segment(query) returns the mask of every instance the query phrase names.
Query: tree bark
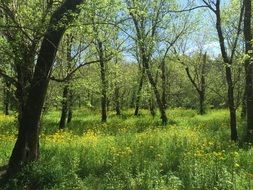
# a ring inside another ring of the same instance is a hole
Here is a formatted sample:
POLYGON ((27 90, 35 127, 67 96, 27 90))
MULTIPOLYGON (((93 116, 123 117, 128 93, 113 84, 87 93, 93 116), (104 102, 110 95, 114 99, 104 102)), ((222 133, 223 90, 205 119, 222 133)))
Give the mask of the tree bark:
POLYGON ((230 67, 226 66, 226 77, 228 88, 228 103, 230 114, 230 120, 231 136, 231 140, 233 141, 237 141, 238 139, 237 131, 236 114, 236 110, 234 100, 234 91, 232 79, 232 72, 230 67))
MULTIPOLYGON (((17 75, 17 80, 18 82, 16 86, 16 90, 15 94, 16 98, 18 101, 18 121, 21 122, 23 114, 25 107, 26 102, 28 97, 29 89, 31 84, 33 67, 32 67, 34 60, 34 55, 28 55, 32 57, 29 60, 27 57, 26 53, 22 52, 21 54, 22 60, 23 58, 24 63, 20 62, 19 57, 15 58, 15 68, 17 75)), ((27 52, 29 50, 25 48, 27 52)))
POLYGON ((153 96, 153 94, 152 94, 149 101, 149 108, 151 116, 154 118, 156 114, 155 108, 155 104, 153 96))
POLYGON ((244 28, 245 48, 245 53, 250 56, 245 61, 245 69, 246 95, 246 108, 247 128, 247 137, 246 141, 251 142, 253 142, 253 77, 252 68, 253 70, 252 64, 253 52, 252 54, 253 49, 252 42, 252 32, 251 27, 252 27, 251 23, 252 11, 252 4, 251 0, 244 0, 245 11, 244 14, 244 28))
POLYGON ((59 124, 59 129, 64 129, 66 124, 66 121, 68 113, 69 95, 69 89, 68 84, 64 86, 63 92, 62 103, 61 118, 59 124))
POLYGON ((149 81, 151 85, 156 98, 157 103, 160 113, 162 122, 164 125, 167 124, 167 120, 168 121, 164 106, 163 105, 161 99, 160 94, 158 90, 157 86, 154 80, 151 72, 149 68, 147 68, 146 71, 149 81))
POLYGON ((246 95, 247 97, 246 90, 246 86, 245 84, 244 93, 242 98, 242 102, 241 106, 242 108, 241 113, 241 117, 242 119, 246 119, 246 114, 247 116, 246 111, 247 113, 247 107, 246 109, 247 105, 247 104, 246 100, 247 98, 246 95))
POLYGON ((69 92, 68 107, 68 114, 67 123, 70 123, 72 120, 73 115, 73 111, 74 97, 73 90, 70 89, 69 92))
POLYGON ((207 55, 206 52, 203 56, 203 58, 201 66, 201 71, 200 75, 201 73, 200 86, 200 95, 199 93, 200 97, 199 97, 200 99, 200 113, 201 115, 205 114, 205 103, 204 105, 206 90, 206 81, 205 77, 206 73, 207 55))
POLYGON ((120 102, 120 87, 119 89, 118 85, 116 85, 115 90, 115 107, 116 115, 119 115, 117 116, 121 115, 120 102))
POLYGON ((37 61, 34 71, 33 77, 31 82, 31 86, 28 92, 28 96, 23 112, 21 119, 20 117, 18 136, 13 150, 10 158, 7 173, 8 178, 15 176, 18 171, 26 164, 35 161, 39 158, 39 123, 45 97, 47 90, 50 74, 58 47, 66 28, 73 19, 74 18, 73 14, 67 14, 69 11, 77 13, 79 11, 77 7, 79 5, 84 1, 82 0, 65 0, 59 8, 52 14, 49 26, 43 38, 37 61), (64 24, 61 23, 59 27, 54 27, 61 22, 64 17, 64 24))
POLYGON ((71 105, 68 110, 68 114, 67 123, 71 123, 73 115, 73 111, 71 105))
POLYGON ((199 111, 200 115, 204 115, 205 114, 205 110, 204 105, 205 96, 204 92, 200 92, 202 93, 199 93, 199 111))
POLYGON ((232 70, 231 68, 232 64, 232 60, 228 58, 228 56, 225 45, 225 41, 222 30, 221 23, 220 6, 220 2, 221 1, 217 0, 216 9, 216 29, 217 31, 220 44, 221 52, 224 64, 225 64, 226 79, 228 90, 227 94, 228 100, 228 104, 230 115, 230 120, 231 136, 231 140, 233 141, 237 141, 238 139, 237 131, 236 114, 236 109, 234 101, 234 89, 232 75, 232 70))
POLYGON ((137 91, 136 101, 135 106, 135 110, 134 115, 137 116, 139 115, 140 102, 141 98, 141 93, 144 81, 145 73, 145 69, 143 68, 141 68, 141 77, 139 83, 139 85, 137 91))
POLYGON ((106 65, 104 58, 103 44, 100 40, 96 40, 99 42, 97 42, 99 54, 100 71, 101 85, 101 120, 102 122, 106 122, 107 120, 107 88, 106 71, 106 65))
POLYGON ((167 109, 167 105, 168 107, 167 102, 167 72, 166 74, 167 70, 165 61, 164 59, 161 63, 161 71, 162 87, 162 103, 165 109, 167 109))
MULTIPOLYGON (((70 89, 70 82, 72 78, 71 76, 70 78, 66 79, 68 80, 63 83, 65 83, 64 86, 62 99, 62 103, 61 118, 59 124, 59 129, 64 129, 66 125, 66 120, 69 120, 68 117, 70 106, 70 92, 71 94, 69 87, 70 89)), ((70 72, 71 70, 72 64, 72 55, 71 57, 72 49, 72 37, 71 35, 67 35, 66 46, 67 46, 66 50, 67 64, 67 72, 70 72)))
MULTIPOLYGON (((147 59, 145 55, 145 51, 141 51, 142 53, 142 63, 148 78, 150 84, 153 90, 154 94, 156 98, 156 100, 160 113, 162 122, 164 125, 167 124, 167 120, 168 121, 164 105, 163 105, 160 94, 158 90, 157 85, 152 75, 149 64, 149 59, 147 59)), ((141 50, 143 48, 142 46, 141 50)))

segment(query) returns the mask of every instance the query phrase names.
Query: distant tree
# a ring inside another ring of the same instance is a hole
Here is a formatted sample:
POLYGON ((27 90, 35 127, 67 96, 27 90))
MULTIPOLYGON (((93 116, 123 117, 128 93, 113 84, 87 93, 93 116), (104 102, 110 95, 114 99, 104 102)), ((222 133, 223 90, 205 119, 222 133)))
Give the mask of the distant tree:
MULTIPOLYGON (((71 99, 74 97, 71 97, 70 87, 71 77, 64 82, 64 85, 62 99, 62 105, 61 116, 59 124, 59 128, 61 129, 65 128, 66 122, 68 120, 70 123, 72 116, 72 111, 70 105, 71 99), (70 112, 70 116, 69 119, 67 119, 69 114, 70 112)), ((69 73, 71 71, 72 63, 73 59, 71 53, 72 55, 72 45, 73 47, 72 40, 72 36, 70 35, 68 35, 66 41, 66 55, 67 67, 67 71, 65 72, 69 73)))
POLYGON ((183 60, 179 58, 179 60, 183 65, 185 68, 186 73, 191 83, 197 92, 199 97, 199 113, 202 115, 206 113, 205 108, 205 104, 206 90, 206 86, 207 62, 207 53, 204 54, 200 53, 198 57, 199 57, 196 64, 194 63, 192 63, 194 60, 188 60, 186 61, 183 60), (193 67, 193 69, 190 69, 190 65, 194 66, 193 67), (191 63, 187 63, 187 61, 189 62, 190 61, 191 63))
POLYGON ((119 6, 120 2, 116 0, 105 1, 101 0, 97 0, 95 1, 91 1, 87 4, 90 11, 90 14, 84 18, 84 23, 90 23, 87 29, 86 37, 92 41, 92 45, 90 49, 91 52, 96 52, 95 56, 99 61, 100 78, 101 102, 101 121, 106 123, 108 115, 107 111, 109 108, 109 87, 108 74, 109 76, 108 69, 108 63, 120 52, 121 43, 115 43, 116 40, 121 41, 117 37, 119 34, 119 30, 117 26, 120 21, 117 15, 117 11, 119 11, 119 6))

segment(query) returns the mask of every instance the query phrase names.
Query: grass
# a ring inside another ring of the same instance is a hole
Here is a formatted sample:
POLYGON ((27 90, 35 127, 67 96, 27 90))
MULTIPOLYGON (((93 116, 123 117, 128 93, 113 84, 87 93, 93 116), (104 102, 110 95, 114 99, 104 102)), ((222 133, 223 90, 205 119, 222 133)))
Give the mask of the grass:
MULTIPOLYGON (((143 111, 140 117, 131 116, 132 111, 126 111, 123 116, 117 117, 111 113, 107 124, 101 124, 98 112, 80 111, 75 113, 73 122, 64 130, 58 130, 58 124, 59 112, 50 112, 43 117, 42 123, 41 146, 41 157, 39 161, 28 166, 13 180, 6 185, 6 189, 56 189, 105 190, 113 189, 118 190, 122 189, 127 190, 202 190, 216 189, 225 190, 248 190, 253 189, 253 148, 242 149, 236 144, 230 142, 229 137, 228 114, 226 110, 213 110, 201 117, 193 110, 175 109, 167 112, 171 122, 166 126, 161 126, 159 116, 152 118, 147 111, 143 111)), ((13 116, 8 117, 0 115, 0 165, 6 164, 15 140, 15 120, 13 116)))

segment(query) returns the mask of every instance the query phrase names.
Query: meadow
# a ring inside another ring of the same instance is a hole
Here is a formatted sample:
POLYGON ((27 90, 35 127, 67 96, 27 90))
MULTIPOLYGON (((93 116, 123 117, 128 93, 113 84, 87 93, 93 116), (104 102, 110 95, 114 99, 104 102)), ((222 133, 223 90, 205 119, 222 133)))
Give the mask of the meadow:
MULTIPOLYGON (((13 180, 6 184, 5 189, 17 190, 30 189, 71 190, 76 189, 89 190, 168 190, 253 190, 253 150, 250 145, 230 142, 229 117, 227 110, 210 110, 205 116, 200 116, 193 110, 178 109, 168 110, 169 123, 165 126, 161 126, 159 116, 153 118, 147 110, 142 110, 141 116, 137 117, 132 116, 132 110, 127 111, 119 118, 111 112, 107 123, 101 125, 99 112, 87 110, 79 110, 74 113, 73 121, 63 130, 58 130, 59 112, 52 111, 42 116, 41 127, 41 157, 39 161, 28 166, 13 180)), ((15 141, 16 129, 16 117, 0 115, 0 166, 6 165, 15 141)), ((239 127, 240 137, 243 130, 244 123, 240 121, 239 127)))

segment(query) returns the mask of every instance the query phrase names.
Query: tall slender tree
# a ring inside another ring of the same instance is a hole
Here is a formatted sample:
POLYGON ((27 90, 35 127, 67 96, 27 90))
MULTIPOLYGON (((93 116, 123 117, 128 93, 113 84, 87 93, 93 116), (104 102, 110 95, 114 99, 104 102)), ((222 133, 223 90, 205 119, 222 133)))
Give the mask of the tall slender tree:
POLYGON ((214 13, 216 20, 216 29, 219 41, 222 58, 225 65, 225 69, 227 86, 228 89, 227 94, 228 104, 230 115, 231 140, 233 141, 237 141, 238 140, 237 127, 236 114, 236 110, 234 94, 234 85, 232 71, 232 67, 236 50, 238 42, 239 36, 241 33, 241 28, 243 13, 243 9, 242 7, 239 15, 238 24, 235 34, 235 40, 233 41, 231 46, 232 46, 230 54, 228 53, 228 49, 226 45, 225 35, 224 35, 222 22, 221 9, 221 4, 220 0, 216 0, 213 2, 203 0, 204 4, 214 13))
POLYGON ((244 9, 245 7, 244 16, 244 30, 245 46, 245 54, 247 55, 244 65, 245 63, 245 88, 246 86, 245 92, 246 102, 246 106, 247 128, 247 141, 253 142, 253 69, 253 60, 252 62, 253 56, 253 50, 252 39, 253 35, 252 30, 252 1, 250 0, 244 0, 244 9))
MULTIPOLYGON (((163 16, 163 12, 165 1, 161 0, 162 1, 157 1, 153 7, 149 7, 152 3, 142 1, 138 2, 130 0, 126 0, 127 4, 128 11, 134 25, 135 29, 136 37, 135 42, 136 40, 136 46, 138 50, 139 58, 141 65, 144 70, 150 84, 154 92, 161 117, 162 123, 166 124, 168 119, 166 114, 164 105, 163 105, 160 92, 159 92, 157 84, 151 70, 151 66, 150 64, 155 45, 155 39, 157 36, 157 31, 159 26, 158 23, 161 22, 163 16), (142 13, 140 12, 145 11, 142 13)), ((140 88, 142 85, 142 77, 140 83, 140 88)))

